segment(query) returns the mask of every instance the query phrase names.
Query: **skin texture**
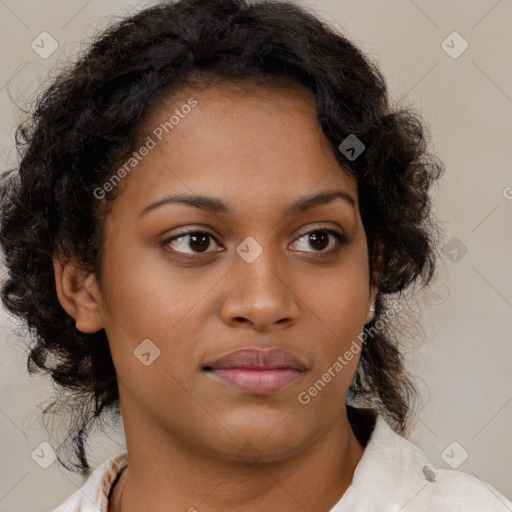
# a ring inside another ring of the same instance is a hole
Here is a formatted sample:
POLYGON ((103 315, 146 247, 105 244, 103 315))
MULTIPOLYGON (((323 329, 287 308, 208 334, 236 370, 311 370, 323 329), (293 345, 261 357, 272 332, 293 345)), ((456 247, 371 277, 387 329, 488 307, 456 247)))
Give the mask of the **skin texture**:
POLYGON ((340 167, 317 120, 314 101, 308 92, 299 89, 239 88, 229 84, 185 91, 166 99, 144 124, 143 139, 192 97, 199 102, 121 182, 119 194, 106 218, 101 280, 72 263, 55 260, 56 285, 60 302, 83 332, 106 330, 118 378, 122 413, 130 463, 112 490, 109 511, 133 512, 142 510, 263 511, 329 510, 344 494, 363 451, 348 422, 344 400, 357 367, 358 353, 306 406, 299 402, 298 395, 313 385, 355 341, 373 314, 368 310, 378 290, 370 284, 366 237, 359 213, 356 179, 340 167), (265 395, 250 394, 226 384, 202 369, 206 362, 242 347, 282 347, 296 356, 307 368, 297 380, 279 391, 265 395), (169 194, 203 194, 225 201, 234 213, 208 212, 182 204, 166 204, 141 215, 147 206, 169 194), (341 189, 354 199, 355 206, 338 199, 298 214, 284 215, 284 209, 305 195, 341 189), (235 250, 249 235, 264 249, 261 255, 249 264, 235 250), (133 353, 145 338, 157 346, 161 354, 147 367, 133 353), (203 250, 187 236, 163 246, 165 239, 184 233, 186 227, 213 235, 203 250), (321 229, 334 229, 349 238, 348 246, 339 245, 332 235, 316 246, 306 234, 321 229), (191 260, 179 258, 173 250, 198 257, 191 260))

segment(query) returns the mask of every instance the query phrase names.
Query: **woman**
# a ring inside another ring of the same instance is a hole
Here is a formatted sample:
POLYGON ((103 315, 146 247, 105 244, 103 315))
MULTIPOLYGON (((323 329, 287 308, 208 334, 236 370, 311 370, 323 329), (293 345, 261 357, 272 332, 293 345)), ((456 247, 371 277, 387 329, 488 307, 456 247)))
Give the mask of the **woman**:
POLYGON ((59 77, 41 98, 31 123, 18 128, 24 148, 18 174, 7 174, 2 192, 0 237, 9 274, 1 293, 6 308, 26 321, 38 338, 29 355, 29 370, 46 370, 67 395, 78 415, 68 438, 74 443, 78 471, 88 474, 85 440, 93 422, 109 414, 123 420, 127 449, 102 463, 55 512, 76 511, 351 511, 506 511, 512 504, 495 490, 463 472, 434 468, 422 451, 402 437, 410 421, 415 390, 389 326, 403 306, 398 297, 414 283, 428 284, 435 271, 436 229, 430 214, 429 187, 442 175, 443 164, 427 153, 421 120, 412 112, 391 110, 383 76, 355 46, 306 11, 290 3, 235 0, 184 0, 148 8, 106 30, 74 66, 59 77))

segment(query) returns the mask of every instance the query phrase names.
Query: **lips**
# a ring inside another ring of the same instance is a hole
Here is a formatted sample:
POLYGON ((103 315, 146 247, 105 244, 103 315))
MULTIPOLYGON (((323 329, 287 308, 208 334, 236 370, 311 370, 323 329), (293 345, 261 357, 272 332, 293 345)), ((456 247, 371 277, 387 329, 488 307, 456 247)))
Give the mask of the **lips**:
POLYGON ((263 350, 259 349, 244 349, 235 351, 208 363, 202 368, 214 378, 248 393, 261 394, 271 393, 284 388, 301 377, 306 368, 298 359, 285 350, 277 348, 263 350))
POLYGON ((300 363, 298 359, 285 350, 277 348, 263 350, 261 349, 243 349, 232 352, 206 365, 204 369, 210 369, 214 370, 219 369, 240 368, 268 370, 283 368, 295 369, 302 371, 306 368, 300 363))

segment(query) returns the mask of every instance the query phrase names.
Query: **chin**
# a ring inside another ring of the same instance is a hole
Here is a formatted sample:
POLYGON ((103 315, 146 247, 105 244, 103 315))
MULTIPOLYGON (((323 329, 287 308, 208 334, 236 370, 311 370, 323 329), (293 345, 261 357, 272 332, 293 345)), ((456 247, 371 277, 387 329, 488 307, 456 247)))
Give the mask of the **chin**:
POLYGON ((295 455, 305 449, 314 442, 316 438, 313 432, 309 433, 300 431, 296 428, 290 425, 280 430, 277 423, 272 426, 266 427, 256 423, 250 429, 236 428, 227 429, 233 436, 230 440, 229 444, 222 450, 220 443, 215 445, 216 450, 221 449, 224 455, 236 460, 248 463, 253 463, 274 462, 289 458, 295 455))

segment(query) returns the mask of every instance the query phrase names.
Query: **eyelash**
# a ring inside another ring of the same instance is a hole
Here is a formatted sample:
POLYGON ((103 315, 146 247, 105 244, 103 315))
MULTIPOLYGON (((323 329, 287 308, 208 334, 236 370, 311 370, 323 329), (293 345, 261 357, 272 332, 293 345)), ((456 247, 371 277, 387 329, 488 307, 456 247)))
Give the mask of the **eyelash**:
MULTIPOLYGON (((349 241, 344 234, 330 228, 318 227, 299 236, 295 241, 297 241, 311 234, 320 232, 329 234, 333 236, 336 243, 335 247, 327 251, 322 252, 318 251, 304 251, 307 253, 313 252, 312 253, 321 256, 331 256, 336 254, 343 247, 348 245, 349 241)), ((207 235, 219 245, 215 237, 206 231, 196 230, 192 231, 186 231, 163 240, 160 244, 163 249, 169 252, 166 248, 170 243, 178 239, 193 235, 207 235)), ((202 254, 210 254, 222 251, 209 251, 201 253, 194 253, 198 255, 195 256, 177 251, 171 249, 175 256, 185 259, 194 259, 196 260, 203 257, 202 254)))

